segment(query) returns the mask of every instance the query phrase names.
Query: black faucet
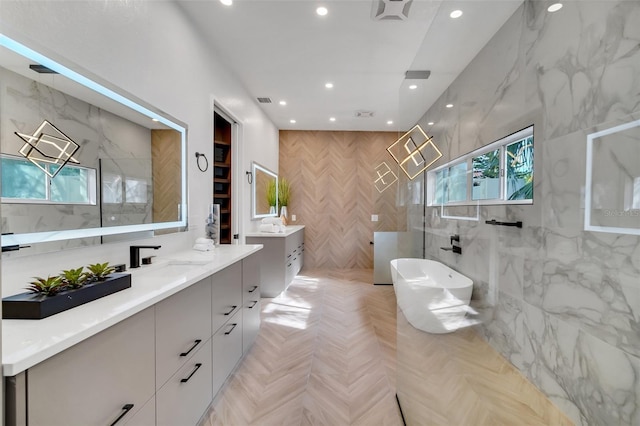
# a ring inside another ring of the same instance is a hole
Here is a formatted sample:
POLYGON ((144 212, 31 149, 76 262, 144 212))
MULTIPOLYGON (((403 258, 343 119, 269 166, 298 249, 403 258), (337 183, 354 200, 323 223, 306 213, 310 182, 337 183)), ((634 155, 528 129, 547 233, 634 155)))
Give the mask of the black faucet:
POLYGON ((137 246, 133 245, 135 246, 130 246, 130 268, 136 268, 140 267, 140 249, 154 249, 156 250, 162 247, 160 245, 154 246, 137 246))

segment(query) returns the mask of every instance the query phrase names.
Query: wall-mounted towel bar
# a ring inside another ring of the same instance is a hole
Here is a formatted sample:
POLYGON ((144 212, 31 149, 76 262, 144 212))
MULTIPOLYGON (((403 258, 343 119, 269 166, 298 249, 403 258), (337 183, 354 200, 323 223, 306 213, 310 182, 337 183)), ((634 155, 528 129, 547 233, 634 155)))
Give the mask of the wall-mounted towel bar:
POLYGON ((522 221, 512 222, 503 222, 497 221, 494 219, 490 220, 485 221, 486 224, 493 225, 505 226, 521 228, 523 227, 523 225, 522 221))

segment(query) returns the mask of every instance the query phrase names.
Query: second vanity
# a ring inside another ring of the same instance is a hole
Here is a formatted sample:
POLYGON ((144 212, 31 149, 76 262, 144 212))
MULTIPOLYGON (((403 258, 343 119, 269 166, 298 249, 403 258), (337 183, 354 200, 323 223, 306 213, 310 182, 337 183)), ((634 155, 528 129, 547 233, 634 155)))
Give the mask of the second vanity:
POLYGON ((5 425, 195 425, 205 412, 215 396, 256 338, 260 325, 260 245, 218 247, 212 252, 183 252, 150 266, 133 270, 131 288, 42 320, 3 320, 3 368, 6 385, 5 425))
POLYGON ((261 260, 262 276, 261 297, 275 297, 285 290, 302 268, 304 264, 304 225, 299 225, 287 226, 285 233, 268 233, 260 232, 246 234, 246 243, 263 245, 265 249, 260 253, 261 260))

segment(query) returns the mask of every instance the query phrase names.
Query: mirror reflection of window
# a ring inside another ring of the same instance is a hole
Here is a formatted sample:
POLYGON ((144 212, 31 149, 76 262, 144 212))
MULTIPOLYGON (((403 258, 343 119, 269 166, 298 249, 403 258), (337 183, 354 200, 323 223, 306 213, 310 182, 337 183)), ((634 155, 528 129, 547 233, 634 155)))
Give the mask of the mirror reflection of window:
POLYGON ((102 172, 102 202, 105 204, 119 204, 123 202, 122 180, 122 176, 110 173, 106 173, 102 172))
POLYGON ((146 204, 148 199, 147 190, 147 182, 146 180, 127 177, 125 179, 125 203, 142 203, 146 204))

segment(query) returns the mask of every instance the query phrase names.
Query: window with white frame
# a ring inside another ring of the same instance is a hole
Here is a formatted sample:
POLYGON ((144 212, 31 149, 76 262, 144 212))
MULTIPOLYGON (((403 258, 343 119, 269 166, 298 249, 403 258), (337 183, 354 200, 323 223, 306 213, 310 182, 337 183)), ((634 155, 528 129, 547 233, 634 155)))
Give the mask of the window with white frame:
POLYGON ((533 182, 534 168, 533 125, 524 129, 427 172, 427 205, 432 206, 460 205, 523 204, 533 204, 533 182))
MULTIPOLYGON (((23 158, 3 155, 1 159, 1 192, 2 202, 11 203, 65 204, 77 204, 96 205, 96 170, 94 169, 68 164, 52 179, 33 163, 23 158)), ((43 163, 41 167, 48 168, 53 174, 59 166, 54 164, 47 164, 43 163)))

